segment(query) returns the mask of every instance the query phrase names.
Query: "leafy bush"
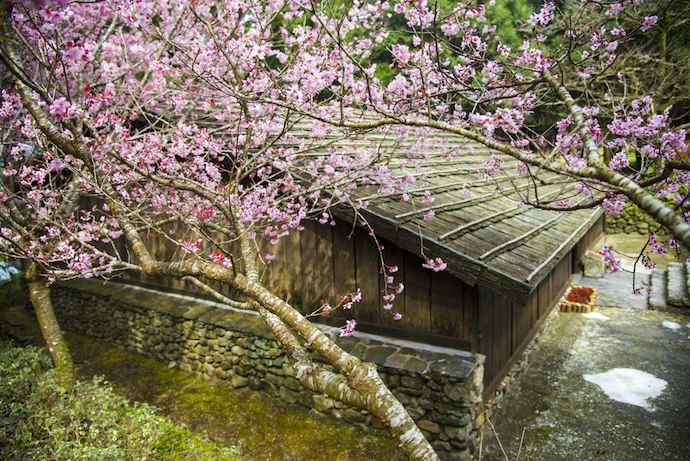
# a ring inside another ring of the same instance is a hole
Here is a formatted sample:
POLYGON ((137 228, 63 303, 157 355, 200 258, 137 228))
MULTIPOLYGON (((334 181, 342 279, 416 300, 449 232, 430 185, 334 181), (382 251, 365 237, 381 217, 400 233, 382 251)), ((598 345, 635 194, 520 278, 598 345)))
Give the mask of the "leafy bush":
POLYGON ((65 460, 192 460, 239 459, 236 450, 219 447, 199 436, 155 414, 155 407, 136 402, 132 404, 114 393, 101 378, 94 378, 93 382, 78 382, 70 391, 59 387, 56 374, 47 355, 34 347, 18 348, 6 343, 0 343, 0 459, 65 460))

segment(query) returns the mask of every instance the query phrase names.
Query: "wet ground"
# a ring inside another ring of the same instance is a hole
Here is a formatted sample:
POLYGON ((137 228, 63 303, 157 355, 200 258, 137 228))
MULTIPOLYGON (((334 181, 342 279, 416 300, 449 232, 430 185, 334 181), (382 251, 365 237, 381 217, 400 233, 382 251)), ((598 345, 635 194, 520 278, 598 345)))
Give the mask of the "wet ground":
MULTIPOLYGON (((690 309, 662 312, 644 310, 644 300, 631 294, 632 274, 623 272, 596 279, 581 278, 580 283, 596 285, 600 291, 594 316, 571 313, 560 313, 546 330, 529 358, 529 365, 513 380, 504 397, 493 410, 492 421, 509 461, 519 460, 546 461, 567 460, 571 461, 608 460, 613 461, 690 460, 690 318, 690 309), (651 384, 639 377, 615 383, 615 389, 606 391, 602 387, 587 380, 587 376, 604 373, 615 369, 636 370, 666 383, 659 396, 646 399, 644 395, 637 405, 623 402, 634 394, 625 385, 637 386, 640 393, 650 389, 651 384)), ((487 426, 484 436, 482 460, 506 460, 493 432, 487 426)))
MULTIPOLYGON (((292 406, 246 388, 237 390, 225 383, 213 383, 168 367, 164 364, 95 342, 85 337, 65 332, 79 379, 91 379, 95 376, 103 376, 118 393, 132 400, 152 404, 161 409, 162 414, 185 425, 193 431, 203 433, 216 443, 228 446, 239 444, 242 458, 248 461, 317 461, 402 460, 406 459, 393 441, 382 436, 366 435, 351 425, 322 416, 301 406, 292 406)), ((42 346, 42 340, 34 317, 26 312, 15 312, 9 316, 15 325, 12 333, 27 342, 42 346)))
MULTIPOLYGON (((495 410, 493 419, 499 438, 511 461, 516 459, 523 429, 525 433, 521 459, 534 461, 583 460, 597 459, 622 461, 665 460, 689 460, 690 454, 690 315, 615 308, 599 308, 594 310, 609 320, 587 318, 580 314, 560 314, 545 333, 529 359, 530 363, 526 370, 516 378, 495 410), (647 400, 648 408, 620 402, 611 398, 597 385, 587 381, 583 376, 605 372, 617 368, 640 370, 666 382, 666 387, 658 398, 647 400), (673 322, 679 327, 675 330, 664 326, 664 321, 673 322)), ((485 460, 504 459, 492 433, 489 429, 485 434, 485 460)))

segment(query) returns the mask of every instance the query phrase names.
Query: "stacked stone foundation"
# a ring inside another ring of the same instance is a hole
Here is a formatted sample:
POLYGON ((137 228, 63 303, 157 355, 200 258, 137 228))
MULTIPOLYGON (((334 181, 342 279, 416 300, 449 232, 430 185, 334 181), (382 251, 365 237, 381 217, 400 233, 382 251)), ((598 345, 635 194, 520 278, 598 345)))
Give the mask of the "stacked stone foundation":
MULTIPOLYGON (((295 405, 302 405, 316 412, 354 424, 367 434, 384 429, 382 422, 368 412, 347 406, 326 396, 315 394, 304 388, 296 378, 273 334, 257 314, 230 309, 212 302, 185 296, 164 293, 136 286, 87 280, 79 280, 50 287, 55 310, 63 328, 167 364, 171 367, 209 379, 222 380, 236 388, 247 387, 295 405)), ((464 352, 364 334, 356 334, 348 338, 338 338, 334 330, 332 336, 342 348, 363 360, 377 364, 381 378, 406 408, 443 460, 467 460, 476 447, 482 408, 483 357, 464 352)), ((332 372, 332 367, 321 359, 318 353, 311 351, 312 357, 332 372)))

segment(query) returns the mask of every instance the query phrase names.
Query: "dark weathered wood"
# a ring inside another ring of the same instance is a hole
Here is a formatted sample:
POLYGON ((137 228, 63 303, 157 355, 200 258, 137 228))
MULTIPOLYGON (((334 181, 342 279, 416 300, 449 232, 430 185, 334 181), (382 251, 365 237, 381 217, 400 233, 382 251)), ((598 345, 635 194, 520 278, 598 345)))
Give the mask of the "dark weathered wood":
POLYGON ((529 310, 530 314, 529 319, 529 325, 535 325, 539 318, 539 312, 538 308, 539 302, 539 292, 536 288, 530 295, 528 302, 529 310))
POLYGON ((517 347, 519 347, 522 342, 527 336, 529 331, 534 323, 532 320, 532 308, 533 299, 534 298, 530 297, 525 305, 521 306, 518 304, 519 309, 518 314, 520 327, 519 330, 519 335, 517 347))
MULTIPOLYGON (((367 219, 376 229, 376 234, 416 255, 420 255, 420 237, 415 226, 400 226, 389 218, 374 214, 365 209, 364 213, 367 219)), ((453 250, 431 239, 425 238, 424 243, 428 257, 440 257, 449 264, 448 271, 470 285, 474 285, 481 266, 477 261, 453 250)))
POLYGON ((492 316, 493 324, 493 332, 492 330, 494 349, 494 357, 492 369, 492 376, 495 376, 499 371, 500 367, 504 364, 508 357, 508 352, 510 348, 510 344, 509 329, 506 324, 506 318, 508 314, 506 307, 507 302, 504 297, 494 294, 493 299, 493 312, 492 316))
POLYGON ((517 349, 520 340, 522 336, 521 334, 522 324, 522 312, 527 311, 526 306, 520 306, 514 302, 509 302, 509 308, 511 312, 512 323, 511 326, 511 356, 513 351, 517 349))
MULTIPOLYGON (((371 324, 358 321, 357 330, 359 332, 375 334, 410 341, 436 346, 449 348, 466 351, 473 351, 471 341, 465 339, 434 335, 427 333, 382 326, 382 325, 371 324)), ((337 327, 341 327, 344 323, 342 319, 328 316, 314 317, 315 322, 337 327)))
POLYGON ((405 314, 403 318, 404 329, 429 333, 431 332, 430 322, 431 314, 431 271, 422 267, 423 262, 421 258, 406 252, 405 255, 405 291, 403 292, 405 300, 405 314))
POLYGON ((476 288, 463 283, 463 328, 462 337, 470 340, 473 336, 475 317, 475 312, 477 304, 476 299, 476 288))
POLYGON ((493 292, 480 286, 478 292, 479 328, 478 327, 479 343, 479 352, 486 356, 486 360, 484 369, 485 373, 485 382, 489 382, 493 378, 495 357, 494 351, 495 345, 493 333, 493 304, 494 306, 493 292))
MULTIPOLYGON (((580 271, 580 265, 586 252, 601 239, 605 231, 605 216, 602 214, 593 225, 576 244, 573 249, 572 263, 573 265, 573 271, 580 271)), ((594 250, 600 250, 600 248, 594 248, 594 250)))
MULTIPOLYGON (((336 292, 336 296, 343 296, 349 292, 356 293, 358 286, 357 287, 355 260, 355 243, 354 234, 350 237, 352 229, 347 223, 339 222, 333 229, 333 238, 334 284, 336 292)), ((339 309, 331 315, 342 318, 352 318, 354 314, 353 310, 345 311, 339 309)))
POLYGON ((383 309, 383 305, 388 304, 385 300, 381 302, 382 308, 380 315, 380 324, 388 327, 405 329, 403 319, 407 316, 405 308, 406 306, 405 292, 398 294, 395 293, 396 286, 400 283, 404 284, 406 271, 404 254, 404 250, 397 246, 384 240, 381 241, 385 248, 383 252, 384 260, 388 268, 398 266, 398 271, 394 273, 387 272, 386 274, 381 274, 380 279, 380 288, 384 290, 387 284, 385 278, 392 275, 394 279, 392 285, 388 286, 388 294, 392 294, 396 297, 391 303, 393 306, 391 310, 387 310, 383 309), (398 311, 404 318, 400 320, 394 320, 394 314, 398 311))
POLYGON ((431 333, 447 336, 456 337, 462 337, 463 333, 463 320, 464 316, 463 295, 463 283, 459 280, 446 272, 432 273, 431 280, 431 333))
POLYGON ((379 286, 379 282, 380 276, 379 272, 380 266, 379 253, 373 240, 368 234, 357 228, 355 236, 356 250, 355 254, 356 262, 356 279, 358 288, 362 290, 362 301, 355 306, 355 314, 358 321, 367 323, 376 324, 379 322, 379 314, 381 294, 379 286))
POLYGON ((284 243, 285 273, 280 275, 288 280, 288 294, 287 301, 295 306, 302 306, 304 302, 303 295, 304 286, 302 266, 302 259, 301 244, 302 232, 298 232, 289 236, 284 243))
POLYGON ((303 224, 304 228, 301 233, 300 245, 300 249, 302 256, 302 302, 301 306, 303 314, 308 314, 317 310, 320 306, 318 295, 318 288, 316 285, 318 280, 317 267, 317 261, 318 257, 316 235, 316 223, 313 221, 308 221, 303 224))
POLYGON ((521 268, 526 264, 524 260, 528 258, 515 252, 510 252, 505 254, 499 255, 491 260, 491 265, 496 271, 504 273, 503 272, 511 271, 517 279, 523 284, 524 284, 529 273, 521 268))
POLYGON ((484 269, 480 274, 477 280, 477 285, 483 286, 514 301, 524 304, 528 298, 531 290, 529 286, 520 280, 515 279, 490 267, 484 269))
POLYGON ((466 247, 472 249, 467 251, 467 255, 473 258, 478 258, 480 255, 494 247, 494 244, 489 241, 485 240, 479 236, 471 233, 467 233, 457 238, 456 241, 466 247))
POLYGON ((554 269, 555 278, 554 276, 554 287, 560 287, 564 285, 571 274, 570 272, 571 268, 571 252, 568 252, 558 263, 554 269))
POLYGON ((551 275, 549 273, 539 284, 536 290, 539 301, 537 304, 537 317, 541 317, 545 310, 549 304, 549 280, 551 279, 551 275))
POLYGON ((334 249, 333 238, 333 227, 328 224, 322 224, 316 223, 316 237, 317 253, 315 281, 317 285, 316 290, 318 302, 320 306, 322 300, 329 303, 333 306, 337 304, 334 283, 334 262, 333 253, 334 249))
POLYGON ((537 288, 538 292, 538 317, 542 316, 548 307, 550 303, 550 298, 549 287, 552 277, 551 273, 541 281, 537 288))

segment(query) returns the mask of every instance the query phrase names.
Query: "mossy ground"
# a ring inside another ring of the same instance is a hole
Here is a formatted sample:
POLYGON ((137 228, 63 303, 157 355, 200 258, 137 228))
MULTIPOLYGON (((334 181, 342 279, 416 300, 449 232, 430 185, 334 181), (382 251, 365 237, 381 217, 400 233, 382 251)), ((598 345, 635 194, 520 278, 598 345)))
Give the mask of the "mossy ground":
MULTIPOLYGON (((292 406, 246 388, 236 390, 226 383, 216 383, 169 368, 163 364, 73 333, 65 332, 67 342, 74 361, 77 378, 89 380, 96 376, 103 376, 119 394, 131 400, 152 404, 160 408, 164 415, 187 426, 192 431, 204 433, 216 443, 227 446, 240 445, 243 460, 315 460, 405 460, 404 456, 393 441, 381 435, 377 436, 366 435, 346 422, 333 420, 300 406, 292 406)), ((12 336, 24 342, 42 346, 43 342, 32 312, 27 309, 13 312, 14 317, 21 316, 21 320, 10 327, 3 312, 4 329, 10 328, 12 336)))
POLYGON ((89 379, 95 375, 102 375, 121 394, 131 399, 153 404, 162 409, 165 415, 188 426, 191 430, 205 433, 211 440, 224 445, 240 444, 245 459, 296 460, 386 460, 405 459, 392 440, 379 436, 368 436, 346 423, 317 415, 302 407, 292 406, 245 388, 237 390, 225 383, 216 383, 169 368, 161 363, 93 341, 85 337, 67 333, 67 340, 80 378, 89 379))

